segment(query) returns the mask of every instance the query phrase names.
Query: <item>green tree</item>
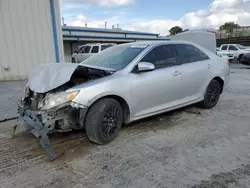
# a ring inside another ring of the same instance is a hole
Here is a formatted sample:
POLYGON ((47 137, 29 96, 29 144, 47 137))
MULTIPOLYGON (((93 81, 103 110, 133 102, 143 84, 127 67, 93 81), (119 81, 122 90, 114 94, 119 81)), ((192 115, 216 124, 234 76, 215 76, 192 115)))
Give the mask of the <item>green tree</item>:
POLYGON ((171 35, 175 35, 184 31, 183 30, 182 28, 178 26, 173 26, 175 27, 172 27, 169 31, 171 35))
POLYGON ((228 34, 232 35, 234 29, 239 28, 237 27, 241 27, 239 25, 233 22, 226 22, 226 23, 220 26, 220 30, 225 30, 228 34))

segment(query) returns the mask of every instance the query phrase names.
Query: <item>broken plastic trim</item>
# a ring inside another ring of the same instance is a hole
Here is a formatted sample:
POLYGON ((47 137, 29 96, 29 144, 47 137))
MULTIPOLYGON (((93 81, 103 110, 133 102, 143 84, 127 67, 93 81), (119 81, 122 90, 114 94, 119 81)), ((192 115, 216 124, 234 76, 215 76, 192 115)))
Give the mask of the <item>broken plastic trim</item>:
POLYGON ((35 136, 40 139, 40 143, 41 145, 46 151, 48 155, 50 161, 54 161, 57 157, 52 148, 47 134, 48 134, 49 130, 45 128, 37 117, 32 111, 27 109, 24 113, 23 116, 18 119, 18 121, 17 125, 14 126, 13 131, 13 136, 18 125, 27 124, 32 127, 31 133, 35 136))

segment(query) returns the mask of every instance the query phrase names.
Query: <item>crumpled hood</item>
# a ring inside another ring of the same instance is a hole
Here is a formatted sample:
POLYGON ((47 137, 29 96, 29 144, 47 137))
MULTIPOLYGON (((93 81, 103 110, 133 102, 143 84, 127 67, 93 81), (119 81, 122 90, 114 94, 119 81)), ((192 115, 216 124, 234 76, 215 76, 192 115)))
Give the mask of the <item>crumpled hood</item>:
POLYGON ((43 64, 39 66, 35 69, 32 72, 29 76, 28 81, 28 85, 31 90, 38 93, 45 93, 58 87, 68 82, 76 69, 79 65, 78 64, 64 63, 49 63, 47 64, 43 64))

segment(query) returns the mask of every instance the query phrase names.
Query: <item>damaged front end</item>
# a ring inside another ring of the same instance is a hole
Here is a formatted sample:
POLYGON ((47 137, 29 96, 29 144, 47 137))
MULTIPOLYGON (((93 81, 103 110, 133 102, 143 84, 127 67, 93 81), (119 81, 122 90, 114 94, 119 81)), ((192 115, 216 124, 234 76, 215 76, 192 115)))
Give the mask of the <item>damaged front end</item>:
MULTIPOLYGON (((40 77, 44 77, 46 74, 46 81, 48 81, 48 87, 43 87, 47 85, 44 82, 40 85, 44 88, 39 88, 37 84, 33 83, 30 77, 28 83, 25 88, 24 96, 18 105, 18 112, 19 116, 17 124, 22 125, 28 126, 31 131, 33 135, 40 139, 40 143, 47 152, 50 160, 52 161, 56 159, 57 157, 51 147, 50 140, 49 142, 48 134, 55 132, 63 132, 82 129, 84 128, 84 118, 88 107, 84 105, 77 103, 73 102, 73 100, 78 94, 81 90, 76 90, 68 92, 67 90, 71 88, 87 81, 103 77, 112 74, 105 71, 96 69, 88 68, 82 66, 78 66, 75 70, 73 70, 67 82, 59 86, 59 82, 51 83, 54 78, 49 80, 48 66, 42 75, 41 72, 41 68, 39 71, 40 77), (38 90, 39 92, 35 91, 38 90)), ((63 79, 58 78, 60 83, 63 79)), ((17 126, 15 126, 13 132, 14 133, 17 126)), ((38 78, 35 78, 35 79, 37 83, 38 78)), ((66 79, 67 80, 64 76, 64 83, 66 79)))

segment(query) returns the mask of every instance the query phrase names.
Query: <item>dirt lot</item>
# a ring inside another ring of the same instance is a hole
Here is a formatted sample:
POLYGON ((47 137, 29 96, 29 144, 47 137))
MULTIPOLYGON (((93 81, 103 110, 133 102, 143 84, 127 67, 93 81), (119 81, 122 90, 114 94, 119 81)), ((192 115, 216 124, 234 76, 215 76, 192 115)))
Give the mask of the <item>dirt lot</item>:
POLYGON ((52 135, 52 143, 57 153, 64 152, 64 155, 52 163, 48 161, 45 151, 40 146, 38 140, 27 132, 19 129, 19 133, 14 138, 10 139, 12 125, 15 121, 10 121, 0 124, 0 188, 7 188, 17 187, 22 188, 44 187, 59 188, 63 187, 84 188, 101 187, 106 188, 119 187, 132 187, 145 188, 162 187, 175 188, 179 187, 202 188, 250 188, 250 182, 250 75, 250 70, 236 66, 232 71, 230 87, 221 97, 219 104, 213 110, 203 110, 195 107, 191 107, 158 116, 131 124, 123 128, 118 138, 113 142, 105 146, 98 146, 89 142, 84 132, 67 133, 52 135))

